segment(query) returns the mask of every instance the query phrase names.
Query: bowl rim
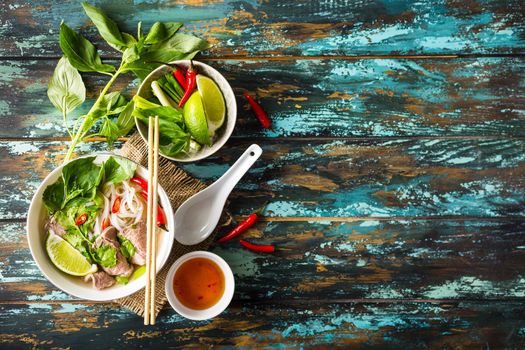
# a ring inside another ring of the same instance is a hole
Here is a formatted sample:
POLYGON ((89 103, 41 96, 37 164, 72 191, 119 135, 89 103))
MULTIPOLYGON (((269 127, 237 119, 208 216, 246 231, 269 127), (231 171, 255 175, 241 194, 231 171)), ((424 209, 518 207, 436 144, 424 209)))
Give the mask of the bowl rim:
MULTIPOLYGON (((33 226, 32 222, 40 220, 34 216, 39 215, 39 211, 42 210, 43 203, 40 207, 37 207, 37 200, 39 195, 42 196, 46 186, 49 186, 48 182, 69 163, 78 159, 90 157, 96 157, 95 160, 101 157, 106 159, 111 156, 123 158, 133 162, 144 171, 147 171, 146 167, 128 158, 121 155, 108 152, 95 152, 74 158, 66 163, 61 164, 52 170, 40 183, 32 196, 26 219, 26 233, 29 248, 33 259, 40 271, 49 282, 62 291, 75 297, 87 300, 98 301, 109 301, 128 296, 144 288, 146 283, 144 274, 138 278, 135 286, 121 285, 129 288, 120 288, 121 292, 119 293, 117 288, 111 296, 105 296, 101 293, 97 293, 97 289, 91 287, 93 292, 91 295, 86 295, 73 289, 68 286, 63 286, 46 272, 37 256, 36 250, 38 244, 42 244, 44 252, 45 251, 44 242, 37 242, 37 237, 30 232, 30 227, 33 226), (128 290, 124 292, 121 290, 128 290)), ((158 191, 159 199, 161 202, 169 224, 167 232, 169 236, 167 238, 169 246, 166 251, 165 256, 161 260, 157 260, 157 273, 165 266, 170 256, 174 241, 174 218, 171 203, 165 191, 159 183, 158 191)), ((71 276, 69 277, 82 278, 82 276, 71 276)), ((62 273, 59 269, 55 267, 58 272, 62 273)), ((37 225, 41 224, 39 221, 37 225)))
MULTIPOLYGON (((158 67, 151 72, 143 79, 138 88, 136 95, 141 95, 145 82, 151 79, 155 75, 164 70, 172 65, 185 64, 191 62, 194 64, 201 65, 223 79, 227 85, 226 91, 219 86, 219 87, 224 97, 227 92, 233 97, 234 103, 230 106, 225 99, 226 109, 227 107, 226 116, 227 120, 225 122, 226 126, 228 124, 228 120, 232 120, 233 126, 230 130, 226 129, 222 135, 219 142, 218 140, 214 145, 218 145, 214 151, 208 154, 197 152, 195 156, 186 158, 178 158, 165 155, 159 151, 159 155, 168 159, 179 162, 193 162, 204 159, 214 154, 224 146, 231 136, 235 127, 237 116, 237 105, 234 92, 229 82, 221 73, 211 66, 201 61, 195 60, 174 60, 176 61, 171 61, 158 67), (231 117, 228 110, 231 109, 231 117)), ((147 143, 147 138, 140 126, 141 122, 135 117, 134 118, 136 128, 143 140, 147 143)))
POLYGON ((165 283, 165 293, 169 303, 174 310, 180 315, 188 319, 200 321, 210 319, 215 317, 222 313, 230 304, 234 294, 235 286, 235 281, 233 273, 230 266, 223 258, 216 254, 208 251, 202 251, 200 250, 187 253, 178 258, 171 266, 166 276, 165 283), (225 282, 225 288, 222 296, 217 303, 207 309, 201 310, 193 310, 183 305, 176 297, 172 283, 174 276, 178 268, 185 262, 193 258, 199 257, 207 258, 216 263, 224 274, 225 282))

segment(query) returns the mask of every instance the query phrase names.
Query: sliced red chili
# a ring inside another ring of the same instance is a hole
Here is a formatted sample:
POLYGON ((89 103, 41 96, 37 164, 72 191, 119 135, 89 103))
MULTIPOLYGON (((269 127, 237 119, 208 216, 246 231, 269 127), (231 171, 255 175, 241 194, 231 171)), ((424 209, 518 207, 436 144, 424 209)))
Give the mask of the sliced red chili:
POLYGON ((112 206, 112 213, 118 213, 120 211, 121 201, 121 197, 119 196, 118 195, 114 202, 112 206))
POLYGON ((136 184, 142 188, 142 190, 147 192, 148 190, 148 182, 144 179, 140 177, 132 177, 130 181, 136 184))
POLYGON ((101 228, 103 232, 107 227, 109 227, 111 223, 109 218, 105 218, 102 222, 102 225, 101 228))
POLYGON ((75 220, 75 224, 78 226, 83 224, 87 221, 88 217, 87 213, 83 213, 75 220))
POLYGON ((253 112, 258 119, 262 126, 266 129, 270 128, 271 124, 271 122, 266 113, 260 104, 251 96, 246 92, 244 92, 244 95, 251 107, 253 112))
POLYGON ((258 218, 257 214, 253 213, 252 213, 243 221, 227 234, 219 239, 217 242, 219 243, 223 243, 232 239, 238 236, 254 225, 258 218))
MULTIPOLYGON (((164 213, 162 207, 161 209, 160 205, 157 205, 157 226, 164 225, 166 224, 166 217, 164 213)), ((148 196, 147 192, 142 191, 138 194, 147 202, 148 200, 148 196)))
POLYGON ((255 252, 259 252, 270 253, 275 251, 275 246, 273 245, 257 245, 246 241, 239 238, 239 242, 246 248, 255 252))

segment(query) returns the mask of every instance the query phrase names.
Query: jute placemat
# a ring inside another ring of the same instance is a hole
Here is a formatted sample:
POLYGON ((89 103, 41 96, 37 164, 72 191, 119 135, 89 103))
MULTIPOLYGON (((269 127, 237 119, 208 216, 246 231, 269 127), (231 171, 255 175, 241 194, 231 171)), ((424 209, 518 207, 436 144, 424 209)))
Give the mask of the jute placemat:
MULTIPOLYGON (((171 202, 172 207, 174 211, 189 197, 205 188, 205 184, 189 175, 166 158, 159 157, 159 183, 167 194, 171 202)), ((214 238, 215 232, 206 240, 199 244, 191 246, 186 246, 179 243, 175 240, 169 257, 163 269, 157 274, 156 281, 156 285, 155 314, 157 315, 165 304, 167 300, 164 287, 167 273, 173 262, 181 256, 192 251, 201 250, 207 250, 214 238)), ((148 149, 146 144, 138 133, 135 133, 124 145, 120 153, 124 156, 146 167, 147 167, 148 149)), ((145 292, 143 288, 137 292, 127 297, 115 300, 118 303, 130 309, 139 315, 143 316, 145 292)), ((227 212, 223 212, 219 227, 230 224, 231 217, 227 212)))

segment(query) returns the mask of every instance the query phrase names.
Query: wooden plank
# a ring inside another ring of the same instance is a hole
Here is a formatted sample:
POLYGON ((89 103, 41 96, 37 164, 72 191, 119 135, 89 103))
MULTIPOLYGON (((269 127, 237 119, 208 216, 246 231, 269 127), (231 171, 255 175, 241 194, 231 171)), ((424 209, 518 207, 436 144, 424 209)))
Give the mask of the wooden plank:
MULTIPOLYGON (((521 262, 525 260, 525 221, 501 220, 494 221, 437 220, 328 222, 311 221, 293 222, 260 222, 242 237, 254 242, 275 243, 279 249, 276 254, 256 254, 241 247, 236 241, 212 247, 212 251, 221 256, 230 264, 236 278, 235 300, 246 302, 278 302, 282 300, 317 300, 328 299, 332 301, 355 299, 423 299, 427 300, 460 299, 525 299, 525 268, 521 262), (292 272, 282 278, 282 271, 292 272)), ((0 300, 37 302, 76 300, 46 281, 33 261, 27 246, 24 223, 0 223, 0 232, 4 233, 0 246, 0 263, 2 270, 0 280, 0 300)))
MULTIPOLYGON (((237 93, 239 113, 234 137, 354 137, 371 136, 375 137, 410 136, 525 136, 525 113, 523 108, 525 77, 525 59, 507 58, 440 59, 422 60, 390 59, 368 59, 357 61, 333 60, 279 61, 253 60, 208 61, 223 73, 237 93), (264 131, 249 109, 241 94, 246 90, 257 96, 273 121, 272 130, 264 131)), ((66 137, 60 113, 55 110, 47 98, 47 84, 55 65, 55 60, 33 61, 8 61, 0 61, 0 88, 4 91, 0 98, 0 137, 66 137)), ((94 93, 101 90, 108 78, 86 74, 86 84, 92 95, 75 116, 85 114, 93 102, 94 93)), ((124 77, 115 84, 114 90, 124 89, 130 77, 124 77)), ((137 87, 135 81, 128 94, 137 87)))
MULTIPOLYGON (((101 5, 127 32, 136 33, 136 23, 141 20, 147 30, 153 22, 179 20, 185 22, 185 30, 208 39, 215 47, 207 54, 218 57, 229 55, 263 55, 276 56, 392 54, 451 54, 524 53, 524 4, 519 0, 502 2, 495 0, 432 2, 344 1, 314 2, 304 0, 291 2, 286 1, 242 2, 231 0, 213 2, 199 1, 186 1, 176 4, 169 1, 135 1, 132 6, 126 0, 120 0, 101 5)), ((59 56, 58 37, 59 25, 62 19, 73 28, 78 29, 103 49, 104 54, 114 55, 114 51, 109 49, 101 40, 77 2, 47 1, 40 0, 29 3, 18 0, 9 0, 1 3, 1 17, 0 56, 59 56)))
MULTIPOLYGON (((525 140, 521 139, 422 139, 363 140, 298 140, 281 143, 277 141, 262 141, 263 155, 231 194, 231 211, 235 214, 246 214, 270 200, 265 215, 278 217, 335 217, 458 216, 462 215, 492 217, 521 216, 525 214, 525 189, 524 182, 525 140)), ((0 166, 0 219, 25 218, 31 196, 40 182, 61 160, 68 144, 58 141, 28 141, 24 142, 0 142, 0 154, 3 160, 0 166)), ((215 155, 197 163, 183 164, 182 168, 206 182, 211 182, 221 175, 254 140, 239 139, 231 141, 215 155)), ((81 154, 103 150, 105 145, 99 142, 83 144, 79 150, 81 154)))
POLYGON ((299 305, 284 302, 277 304, 234 304, 226 312, 212 320, 203 322, 185 320, 170 309, 162 312, 155 326, 143 326, 139 317, 114 305, 52 304, 0 305, 0 344, 6 347, 26 348, 105 347, 111 338, 112 348, 202 348, 204 344, 208 347, 251 349, 255 347, 263 349, 280 348, 296 349, 307 348, 375 348, 380 349, 421 348, 522 348, 525 344, 523 323, 524 309, 523 303, 510 302, 406 303, 360 303, 326 304, 319 302, 299 305))

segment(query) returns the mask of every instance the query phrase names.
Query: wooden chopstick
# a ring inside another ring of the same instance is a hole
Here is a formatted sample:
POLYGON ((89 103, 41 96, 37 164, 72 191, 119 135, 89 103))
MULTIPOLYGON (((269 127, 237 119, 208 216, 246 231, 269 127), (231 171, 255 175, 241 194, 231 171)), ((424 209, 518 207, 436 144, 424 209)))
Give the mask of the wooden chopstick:
POLYGON ((151 241, 151 265, 150 270, 152 275, 150 280, 151 284, 150 299, 151 297, 150 308, 150 324, 155 325, 155 296, 156 274, 156 244, 157 246, 156 237, 157 210, 158 202, 158 166, 159 158, 158 160, 159 144, 159 119, 157 115, 155 117, 154 137, 153 160, 153 191, 151 192, 152 202, 152 217, 151 230, 152 234, 151 241))
POLYGON ((153 180, 152 182, 153 174, 153 148, 154 138, 153 133, 154 129, 153 118, 149 116, 148 131, 148 187, 147 214, 146 253, 146 281, 145 294, 144 317, 144 325, 149 325, 150 321, 151 286, 151 239, 152 205, 153 180))

